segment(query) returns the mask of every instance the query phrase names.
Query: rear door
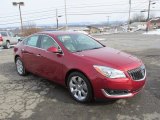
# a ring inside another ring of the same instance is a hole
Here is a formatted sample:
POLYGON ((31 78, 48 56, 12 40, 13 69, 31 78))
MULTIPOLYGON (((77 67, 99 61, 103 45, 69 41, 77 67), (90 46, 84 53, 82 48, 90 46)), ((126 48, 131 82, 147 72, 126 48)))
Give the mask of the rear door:
POLYGON ((8 32, 8 34, 10 38, 10 44, 14 44, 18 43, 18 39, 16 38, 14 33, 10 32, 8 32))
POLYGON ((62 61, 64 57, 64 55, 62 54, 58 54, 47 51, 48 48, 52 46, 56 47, 60 49, 61 49, 56 41, 51 37, 47 35, 42 35, 40 47, 41 48, 39 52, 39 56, 40 55, 38 60, 39 66, 39 74, 40 74, 44 77, 49 78, 47 79, 54 80, 56 82, 61 83, 62 77, 62 61))
POLYGON ((22 53, 23 59, 26 69, 32 72, 37 74, 38 72, 37 67, 38 69, 39 62, 38 64, 37 60, 39 57, 39 53, 38 42, 40 38, 40 35, 34 35, 30 37, 25 40, 24 43, 25 47, 22 49, 22 53))

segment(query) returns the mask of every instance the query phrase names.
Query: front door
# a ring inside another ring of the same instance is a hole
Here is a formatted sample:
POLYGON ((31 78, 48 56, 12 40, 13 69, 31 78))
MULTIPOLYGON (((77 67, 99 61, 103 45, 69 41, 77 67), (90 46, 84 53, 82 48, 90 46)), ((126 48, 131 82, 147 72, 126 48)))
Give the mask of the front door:
POLYGON ((40 74, 45 77, 56 82, 61 83, 62 77, 62 63, 64 56, 63 58, 63 54, 57 54, 47 51, 48 48, 52 46, 59 48, 57 47, 59 46, 52 37, 45 35, 43 35, 41 39, 41 43, 39 53, 40 57, 39 55, 38 63, 40 63, 38 69, 40 74))

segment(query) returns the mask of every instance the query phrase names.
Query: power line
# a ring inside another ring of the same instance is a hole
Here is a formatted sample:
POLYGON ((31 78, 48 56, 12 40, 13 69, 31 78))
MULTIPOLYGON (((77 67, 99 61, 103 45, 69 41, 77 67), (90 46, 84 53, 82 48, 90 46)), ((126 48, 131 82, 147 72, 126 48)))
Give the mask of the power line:
MULTIPOLYGON (((24 21, 22 22, 27 22, 40 20, 52 18, 57 17, 55 16, 50 17, 52 16, 48 17, 45 17, 37 19, 33 19, 24 21)), ((19 23, 21 22, 9 22, 11 23, 0 24, 1 25, 6 25, 19 23)))
MULTIPOLYGON (((44 13, 48 12, 55 11, 55 9, 53 10, 46 10, 44 11, 34 12, 23 14, 24 15, 33 15, 35 13, 35 14, 40 13, 44 13)), ((11 18, 16 17, 20 15, 12 15, 10 16, 0 17, 0 19, 5 18, 7 18, 11 17, 13 17, 11 18)), ((61 10, 62 10, 62 9, 61 8, 61 10)), ((63 11, 64 11, 64 10, 63 9, 63 11)))
MULTIPOLYGON (((32 18, 39 18, 43 16, 46 16, 46 14, 42 14, 40 15, 32 16, 32 18)), ((7 21, 13 21, 18 19, 19 18, 16 18, 12 19, 7 19, 7 21)), ((47 14, 47 16, 52 15, 57 15, 54 13, 49 12, 49 14, 47 14)), ((23 15, 23 19, 26 19, 30 17, 24 16, 23 15)), ((59 12, 59 14, 64 14, 64 12, 59 12)), ((6 20, 4 21, 0 21, 1 22, 6 22, 6 20)))
MULTIPOLYGON (((106 14, 104 15, 108 14, 119 13, 119 14, 124 13, 128 13, 128 11, 121 11, 117 12, 105 12, 91 13, 83 13, 85 14, 77 13, 70 13, 67 15, 71 16, 75 16, 88 15, 97 15, 106 14)), ((24 22, 36 21, 41 20, 52 18, 57 17, 55 16, 51 16, 49 17, 45 17, 36 19, 26 20, 24 22)), ((8 23, 0 24, 1 25, 6 25, 19 23, 21 22, 12 22, 8 23)), ((138 11, 131 11, 134 12, 140 12, 138 11)), ((156 11, 160 11, 160 10, 156 10, 156 11)), ((155 10, 154 9, 154 11, 155 11, 155 10)))
MULTIPOLYGON (((112 14, 113 12, 108 12, 109 13, 105 12, 100 12, 102 13, 84 13, 80 14, 82 13, 79 14, 73 13, 67 15, 76 15, 74 16, 83 15, 91 15, 104 14, 112 14)), ((127 12, 115 12, 113 13, 129 13, 127 12)), ((138 11, 133 11, 136 12, 138 11)))
MULTIPOLYGON (((111 14, 116 13, 118 13, 122 11, 89 11, 91 13, 106 13, 106 12, 111 14)), ((70 14, 83 14, 83 12, 88 13, 84 11, 78 11, 76 12, 67 12, 70 14)), ((46 16, 46 14, 42 14, 40 15, 31 17, 35 19, 40 18, 43 16, 46 16)), ((15 19, 9 19, 6 21, 7 20, 4 21, 0 21, 2 22, 13 21, 18 19, 19 18, 15 19)), ((49 13, 51 14, 47 14, 47 16, 56 15, 55 13, 49 13)), ((64 15, 64 12, 59 12, 59 15, 64 15)), ((23 16, 24 20, 28 18, 24 16, 24 18, 23 16)), ((139 10, 140 12, 140 9, 133 9, 138 11, 139 10)), ((122 12, 126 12, 127 11, 123 11, 122 12)))
MULTIPOLYGON (((128 13, 128 11, 117 11, 113 12, 112 10, 112 12, 100 11, 102 12, 98 11, 100 12, 87 13, 75 12, 71 12, 69 13, 68 11, 68 15, 71 16, 75 16, 88 15, 97 15, 106 14, 104 15, 109 14, 118 13, 116 14, 128 13)), ((29 20, 25 20, 24 22, 35 21, 44 19, 53 18, 56 16, 50 16, 54 14, 49 14, 49 17, 45 17, 37 18, 29 20)), ((15 22, 0 24, 0 25, 4 25, 9 24, 20 23, 16 21, 15 22)), ((139 9, 136 9, 132 10, 132 12, 138 12, 141 10, 139 9)), ((153 11, 160 11, 160 10, 150 10, 153 11)))
MULTIPOLYGON (((121 4, 116 4, 104 5, 105 4, 101 5, 95 5, 87 6, 83 6, 75 7, 77 6, 70 8, 67 9, 78 8, 82 8, 95 7, 104 7, 102 6, 106 7, 104 6, 110 6, 111 7, 117 5, 129 5, 125 3, 126 4, 119 3, 121 4)), ((139 2, 142 3, 147 3, 145 2, 139 2)), ((131 3, 134 4, 136 3, 131 3)))
MULTIPOLYGON (((64 10, 64 6, 56 6, 48 8, 50 9, 54 9, 54 11, 57 7, 58 9, 63 8, 64 10)), ((35 10, 29 11, 29 14, 34 12, 35 13, 36 13, 42 10, 43 9, 37 9, 39 10, 35 10)), ((72 7, 78 5, 76 4, 69 4, 71 5, 67 5, 67 7, 72 7)), ((83 5, 81 6, 85 5, 86 6, 88 4, 77 4, 79 5, 83 5)), ((28 11, 23 11, 23 13, 28 13, 28 11)), ((47 8, 42 8, 45 9, 49 9, 47 8)), ((13 15, 16 16, 18 14, 13 15)), ((71 8, 66 8, 69 9, 71 8)), ((9 13, 12 14, 14 13, 9 13)), ((114 5, 113 3, 112 5, 114 5)), ((7 17, 6 15, 5 17, 7 17)), ((120 1, 119 0, 119 2, 120 2, 120 1)), ((89 5, 90 5, 90 4, 89 3, 89 5)), ((97 4, 96 3, 96 5, 97 5, 97 4)), ((102 4, 101 3, 101 5, 102 5, 102 4)), ((103 5, 104 5, 104 4, 103 3, 103 5)), ((108 4, 107 3, 107 5, 108 5, 108 4)), ((44 9, 44 11, 45 11, 45 10, 44 9)))
MULTIPOLYGON (((70 9, 77 8, 75 9, 80 8, 85 8, 98 7, 104 7, 118 5, 129 5, 125 3, 122 4, 122 3, 118 4, 111 4, 103 5, 105 4, 97 5, 92 5, 78 6, 73 6, 69 5, 68 4, 67 9, 70 9)), ((40 11, 30 12, 27 13, 23 12, 24 14, 22 15, 29 15, 33 14, 31 15, 35 14, 48 12, 55 11, 55 7, 53 10, 53 8, 49 10, 40 11)), ((5 18, 13 17, 20 16, 16 14, 16 15, 7 16, 1 17, 0 18, 0 19, 5 18)), ((57 7, 58 9, 62 11, 64 11, 64 8, 59 9, 61 7, 57 7)), ((138 2, 141 3, 147 3, 145 2, 138 2)), ((134 4, 138 4, 136 3, 131 3, 134 4)))
MULTIPOLYGON (((102 14, 106 14, 121 13, 126 13, 128 12, 124 11, 112 12, 114 11, 110 12, 103 11, 101 12, 96 12, 98 11, 91 13, 87 13, 84 11, 86 13, 82 14, 84 13, 80 13, 76 12, 77 13, 71 12, 67 12, 70 14, 67 14, 71 16, 82 15, 95 15, 100 14, 98 15, 102 14)), ((83 6, 75 7, 75 6, 71 8, 67 8, 69 9, 71 9, 75 8, 73 9, 78 8, 87 8, 94 7, 92 8, 99 7, 111 6, 116 5, 125 5, 127 4, 122 4, 122 3, 120 4, 114 4, 100 5, 96 5, 96 6, 94 5, 90 6, 92 5, 86 6, 87 5, 83 6)), ((48 10, 36 12, 32 12, 24 14, 22 14, 27 16, 28 15, 38 14, 41 13, 41 15, 35 17, 39 17, 43 16, 42 13, 45 13, 43 14, 53 11, 55 11, 55 9, 53 10, 48 10)), ((25 22, 37 20, 47 19, 50 18, 54 18, 52 17, 46 17, 44 18, 39 18, 23 21, 25 22)), ((9 24, 20 23, 18 22, 11 22, 13 23, 8 23, 0 24, 0 25, 4 25, 9 24)), ((135 11, 140 9, 135 9, 131 12, 138 12, 140 11, 135 11)), ((139 4, 142 3, 147 3, 145 2, 139 2, 139 4)), ((160 10, 150 10, 153 11, 160 11, 160 10)), ((8 16, 9 17, 16 17, 15 15, 13 16, 8 16)), ((2 20, 2 18, 6 18, 7 16, 6 17, 0 17, 2 20)), ((64 11, 64 9, 59 9, 62 11, 64 11)), ((60 12, 63 14, 64 14, 64 12, 60 12)), ((134 2, 133 4, 135 4, 134 2)), ((19 16, 18 14, 17 16, 19 16)))

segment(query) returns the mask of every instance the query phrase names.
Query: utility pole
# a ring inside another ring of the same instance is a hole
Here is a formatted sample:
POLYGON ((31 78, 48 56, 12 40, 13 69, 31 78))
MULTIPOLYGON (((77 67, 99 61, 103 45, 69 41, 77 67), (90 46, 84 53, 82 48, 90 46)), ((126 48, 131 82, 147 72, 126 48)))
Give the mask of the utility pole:
POLYGON ((148 15, 146 23, 147 22, 146 32, 148 32, 149 28, 148 21, 149 23, 150 16, 150 12, 151 0, 149 0, 148 9, 148 15))
POLYGON ((148 15, 146 21, 146 32, 148 32, 149 28, 149 23, 150 17, 151 5, 153 5, 157 3, 152 1, 154 0, 149 0, 148 6, 148 10, 143 10, 140 12, 148 12, 148 15))
POLYGON ((56 9, 56 17, 57 29, 58 31, 59 25, 59 19, 58 18, 62 17, 62 15, 58 15, 58 9, 56 9))
POLYGON ((12 2, 13 6, 17 6, 18 4, 20 16, 21 26, 21 33, 23 33, 23 26, 22 17, 21 10, 21 6, 24 6, 24 2, 13 2, 13 4, 12 2))
POLYGON ((129 11, 128 24, 128 30, 130 30, 130 20, 131 8, 131 0, 129 0, 129 11))
POLYGON ((56 8, 56 17, 57 27, 57 31, 58 29, 58 12, 56 8))
POLYGON ((66 23, 65 27, 66 31, 68 29, 68 25, 67 16, 67 11, 66 4, 66 0, 64 0, 65 6, 65 19, 66 23))
POLYGON ((106 16, 107 18, 107 24, 109 27, 109 20, 110 16, 106 16))

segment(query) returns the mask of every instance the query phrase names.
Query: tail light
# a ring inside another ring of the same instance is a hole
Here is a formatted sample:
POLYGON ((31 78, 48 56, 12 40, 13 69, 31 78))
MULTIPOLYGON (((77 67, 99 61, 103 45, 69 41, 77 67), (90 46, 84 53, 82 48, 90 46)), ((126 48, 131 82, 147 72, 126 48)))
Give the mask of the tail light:
POLYGON ((0 42, 3 41, 2 35, 0 33, 0 42))

